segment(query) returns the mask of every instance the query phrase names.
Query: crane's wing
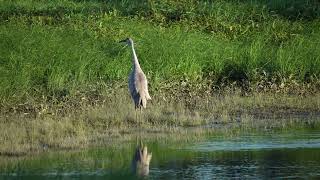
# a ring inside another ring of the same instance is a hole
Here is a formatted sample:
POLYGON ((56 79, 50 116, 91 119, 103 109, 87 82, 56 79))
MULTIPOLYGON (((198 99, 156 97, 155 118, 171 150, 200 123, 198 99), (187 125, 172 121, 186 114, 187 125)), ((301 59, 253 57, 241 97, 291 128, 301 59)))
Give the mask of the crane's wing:
POLYGON ((135 83, 136 81, 137 90, 141 96, 145 97, 147 100, 151 98, 148 91, 148 84, 147 79, 144 73, 142 72, 138 72, 137 75, 136 79, 135 83))
POLYGON ((142 71, 134 71, 130 74, 129 79, 129 89, 132 97, 134 101, 136 106, 140 106, 141 105, 145 108, 146 108, 147 100, 151 98, 148 91, 148 85, 146 77, 142 71))
POLYGON ((135 73, 133 70, 129 76, 129 90, 132 97, 136 104, 137 102, 140 98, 139 92, 139 88, 136 86, 135 77, 135 73))

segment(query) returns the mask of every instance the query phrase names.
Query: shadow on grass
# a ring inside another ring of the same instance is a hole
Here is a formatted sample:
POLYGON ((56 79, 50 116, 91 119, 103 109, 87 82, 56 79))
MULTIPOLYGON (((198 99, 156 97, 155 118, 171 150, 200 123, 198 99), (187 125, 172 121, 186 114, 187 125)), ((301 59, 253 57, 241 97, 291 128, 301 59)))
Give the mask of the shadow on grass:
POLYGON ((62 5, 54 7, 49 6, 45 9, 34 7, 36 8, 28 8, 21 6, 17 6, 13 5, 9 6, 5 9, 0 11, 0 16, 2 20, 7 19, 11 16, 19 16, 23 15, 30 16, 50 16, 58 19, 71 14, 96 14, 114 11, 118 12, 121 16, 134 16, 151 17, 151 19, 159 17, 164 18, 166 22, 172 22, 179 21, 183 19, 192 19, 200 16, 200 21, 202 16, 206 16, 213 13, 219 9, 217 7, 222 5, 227 6, 234 6, 245 5, 251 18, 260 13, 266 8, 271 15, 279 15, 289 20, 313 20, 320 17, 320 2, 316 0, 268 0, 257 1, 247 0, 239 1, 229 0, 226 2, 208 0, 196 1, 179 1, 175 0, 162 2, 163 1, 133 0, 135 1, 101 0, 74 0, 70 2, 76 3, 76 6, 67 6, 62 5), (94 3, 90 5, 86 3, 94 3))
POLYGON ((268 8, 269 10, 274 12, 278 14, 287 19, 292 20, 302 19, 303 20, 313 20, 320 17, 320 1, 316 0, 273 0, 269 1, 260 1, 260 3, 264 2, 263 5, 265 4, 268 8))
MULTIPOLYGON (((155 11, 160 12, 165 16, 168 21, 179 21, 184 17, 189 16, 188 13, 192 13, 194 11, 193 13, 200 13, 199 7, 203 5, 213 4, 217 4, 222 2, 209 0, 195 1, 179 1, 175 0, 163 2, 159 2, 146 0, 124 1, 110 0, 112 1, 100 0, 74 0, 74 2, 91 2, 106 3, 110 7, 120 12, 125 16, 138 15, 142 15, 147 16, 151 14, 155 11), (195 7, 193 11, 191 7, 195 7)), ((242 3, 252 5, 258 4, 257 5, 262 8, 267 7, 268 11, 279 15, 290 20, 304 19, 305 20, 312 20, 318 18, 320 15, 320 1, 316 0, 258 0, 254 1, 250 0, 237 1, 233 0, 228 0, 227 2, 236 4, 242 3)))

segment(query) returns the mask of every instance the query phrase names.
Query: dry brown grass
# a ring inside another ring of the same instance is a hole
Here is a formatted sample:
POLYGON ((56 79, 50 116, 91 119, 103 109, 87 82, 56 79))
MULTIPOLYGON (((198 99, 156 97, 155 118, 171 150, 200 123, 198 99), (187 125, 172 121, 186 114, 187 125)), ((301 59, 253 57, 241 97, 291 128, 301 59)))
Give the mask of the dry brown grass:
POLYGON ((105 99, 95 104, 85 103, 74 105, 62 104, 46 106, 46 109, 41 109, 30 112, 11 112, 3 113, 0 119, 0 125, 2 129, 0 132, 0 154, 5 155, 18 155, 33 152, 39 152, 50 149, 74 149, 86 147, 92 145, 105 144, 109 142, 131 140, 138 135, 157 138, 167 138, 178 135, 182 138, 188 139, 187 134, 196 128, 198 133, 202 134, 217 129, 227 129, 232 126, 240 128, 268 128, 277 127, 286 128, 295 123, 310 124, 317 124, 320 116, 320 95, 305 96, 272 94, 263 94, 259 93, 248 96, 241 96, 241 94, 206 96, 208 97, 181 98, 178 100, 173 98, 165 100, 163 96, 156 97, 148 104, 148 108, 135 118, 135 111, 126 89, 120 88, 118 92, 107 96, 100 95, 105 99))

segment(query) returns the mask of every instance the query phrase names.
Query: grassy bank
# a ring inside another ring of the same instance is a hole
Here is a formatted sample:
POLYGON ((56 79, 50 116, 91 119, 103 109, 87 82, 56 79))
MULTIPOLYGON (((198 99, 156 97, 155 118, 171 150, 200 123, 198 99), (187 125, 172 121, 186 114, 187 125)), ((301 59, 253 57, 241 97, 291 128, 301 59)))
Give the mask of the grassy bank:
POLYGON ((60 108, 53 106, 38 112, 21 114, 17 113, 8 114, 0 117, 0 125, 2 129, 0 132, 0 155, 22 155, 50 150, 63 149, 77 149, 92 146, 111 144, 117 144, 129 141, 134 141, 137 136, 145 140, 152 140, 157 139, 161 140, 176 139, 181 141, 194 140, 200 139, 211 133, 222 133, 226 135, 231 135, 234 131, 270 129, 278 128, 282 129, 311 127, 312 128, 320 128, 319 120, 320 112, 319 96, 313 97, 262 95, 257 95, 249 97, 241 97, 237 95, 212 97, 205 99, 195 99, 191 106, 187 99, 176 102, 168 102, 155 98, 153 102, 149 104, 149 108, 144 111, 135 118, 135 111, 125 90, 117 93, 114 97, 105 100, 103 104, 99 106, 83 107, 72 108, 68 107, 60 108))
POLYGON ((287 127, 296 122, 309 125, 317 124, 320 110, 319 100, 320 86, 320 5, 316 0, 296 1, 292 0, 252 1, 180 1, 176 0, 158 1, 82 1, 62 0, 46 1, 20 0, 10 1, 0 0, 0 121, 2 129, 0 133, 0 154, 18 154, 46 149, 81 147, 104 142, 108 139, 129 139, 142 128, 144 132, 184 132, 186 127, 200 127, 227 128, 231 126, 245 127, 287 127), (153 99, 149 107, 143 114, 139 122, 136 118, 127 90, 127 79, 131 66, 130 50, 117 42, 125 37, 132 37, 136 43, 136 50, 141 64, 150 84, 150 93, 153 99), (286 116, 288 120, 278 121, 286 116))
POLYGON ((180 1, 167 1, 162 3, 151 1, 54 1, 50 2, 31 1, 3 1, 0 10, 1 19, 0 32, 1 59, 0 78, 0 93, 1 105, 6 107, 36 101, 76 97, 79 93, 84 94, 91 91, 105 91, 113 88, 109 84, 125 84, 131 66, 129 50, 118 44, 118 40, 131 36, 136 42, 136 48, 143 68, 149 79, 151 90, 154 94, 167 87, 178 89, 183 85, 190 86, 200 86, 195 88, 215 91, 224 86, 235 84, 247 91, 264 91, 272 89, 286 93, 313 93, 319 90, 320 60, 319 3, 311 1, 291 3, 296 1, 272 1, 268 2, 234 1, 196 2, 184 3, 180 1))

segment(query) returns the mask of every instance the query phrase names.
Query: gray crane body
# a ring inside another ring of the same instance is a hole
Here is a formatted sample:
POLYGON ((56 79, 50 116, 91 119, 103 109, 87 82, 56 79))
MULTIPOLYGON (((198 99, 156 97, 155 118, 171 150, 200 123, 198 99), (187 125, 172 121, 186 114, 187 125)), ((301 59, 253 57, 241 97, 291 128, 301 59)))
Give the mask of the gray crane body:
POLYGON ((147 79, 141 68, 135 51, 134 46, 132 39, 128 38, 126 40, 120 41, 122 42, 126 42, 130 47, 131 45, 132 53, 132 70, 129 76, 129 90, 132 98, 134 102, 136 110, 137 109, 146 108, 147 102, 147 100, 151 100, 151 98, 148 91, 148 84, 147 79))

